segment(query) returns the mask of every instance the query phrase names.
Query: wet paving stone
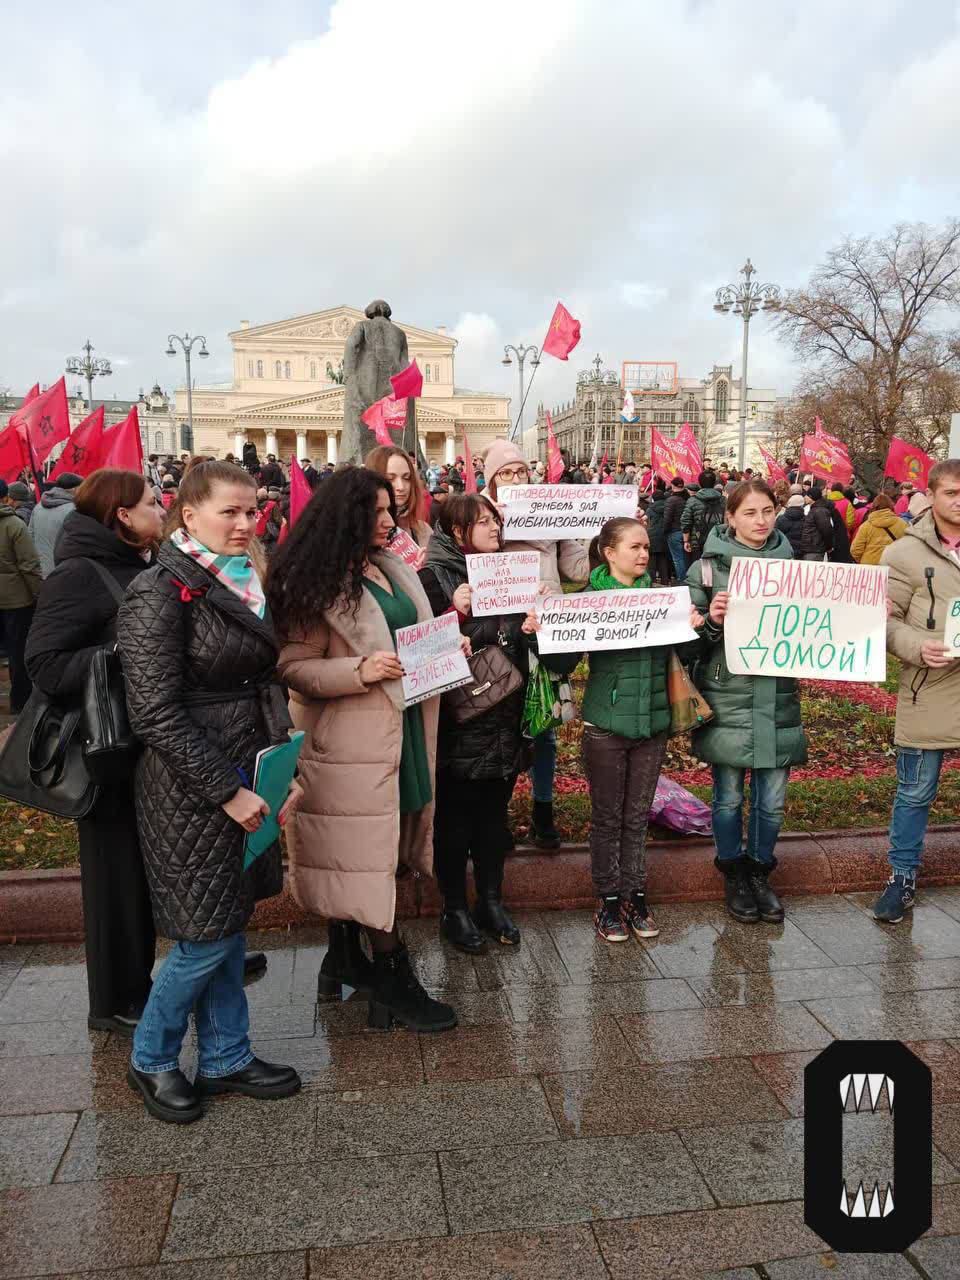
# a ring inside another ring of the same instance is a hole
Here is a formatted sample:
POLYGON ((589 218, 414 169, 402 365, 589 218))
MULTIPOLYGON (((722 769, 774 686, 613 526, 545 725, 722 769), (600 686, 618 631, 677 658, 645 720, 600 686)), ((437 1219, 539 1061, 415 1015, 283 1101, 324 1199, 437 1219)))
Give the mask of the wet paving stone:
POLYGON ((30 1058, 0 1058, 0 1114, 8 1115, 76 1111, 87 1109, 104 1110, 141 1105, 125 1081, 125 1066, 123 1060, 105 1053, 79 1053, 30 1058))
POLYGON ((57 1280, 307 1280, 308 1254, 304 1251, 262 1254, 224 1259, 207 1259, 197 1262, 166 1264, 70 1274, 57 1280))
POLYGON ((611 1015, 544 1023, 516 1023, 502 1027, 466 1027, 444 1034, 420 1037, 427 1080, 452 1081, 495 1078, 602 1066, 609 1068, 635 1065, 635 1060, 616 1022, 611 1015))
POLYGON ((43 1185, 51 1182, 77 1121, 77 1117, 71 1114, 0 1116, 0 1189, 43 1185))
POLYGON ((835 966, 828 968, 780 969, 766 973, 721 974, 704 977, 690 977, 686 981, 705 1006, 747 1005, 810 1000, 820 997, 853 995, 870 996, 875 986, 856 966, 835 966))
POLYGON ((422 1059, 416 1035, 403 1031, 388 1033, 365 1032, 353 1035, 325 1036, 321 1034, 306 1038, 258 1039, 254 1027, 253 1042, 254 1050, 261 1058, 275 1063, 291 1065, 298 1071, 305 1086, 323 1091, 420 1083, 424 1080, 422 1059))
POLYGON ((960 1035, 960 990, 936 990, 904 993, 877 992, 873 997, 846 997, 809 1001, 806 1006, 836 1037, 856 1039, 892 1039, 915 1040, 947 1038, 960 1035))
POLYGON ((833 1280, 917 1280, 917 1271, 903 1255, 863 1254, 838 1254, 826 1252, 806 1257, 769 1263, 764 1267, 770 1280, 821 1280, 828 1275, 833 1280))
POLYGON ((807 1048, 824 1048, 833 1038, 803 1006, 791 1004, 663 1012, 646 1015, 620 1014, 617 1019, 629 1044, 642 1062, 664 1062, 681 1059, 726 1056, 749 1056, 807 1048))
POLYGON ((621 982, 596 982, 589 985, 568 986, 512 987, 506 989, 506 998, 516 1021, 548 1021, 622 1012, 653 1012, 668 1009, 700 1008, 701 1002, 688 983, 681 979, 664 979, 656 977, 641 981, 621 982))
POLYGON ((85 1017, 81 1020, 46 1021, 6 1024, 0 1025, 0 1058, 20 1058, 56 1054, 72 1054, 105 1048, 109 1040, 109 1032, 88 1030, 85 1017))

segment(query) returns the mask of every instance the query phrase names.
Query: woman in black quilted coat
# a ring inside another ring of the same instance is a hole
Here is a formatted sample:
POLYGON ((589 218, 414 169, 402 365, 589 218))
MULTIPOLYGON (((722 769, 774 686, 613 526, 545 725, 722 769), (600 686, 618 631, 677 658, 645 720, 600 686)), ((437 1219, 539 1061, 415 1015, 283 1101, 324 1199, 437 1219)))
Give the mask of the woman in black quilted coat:
MULTIPOLYGON (((153 561, 162 533, 164 513, 143 475, 134 471, 106 469, 93 472, 75 492, 75 510, 67 516, 54 549, 55 570, 45 579, 26 647, 27 668, 35 685, 57 702, 72 703, 81 697, 94 651, 116 641, 116 615, 125 588, 153 561)), ((94 807, 78 826, 90 1027, 131 1035, 148 997, 155 954, 155 932, 137 832, 132 778, 124 778, 100 788, 94 807)))
MULTIPOLYGON (((248 1009, 243 987, 244 932, 257 898, 280 892, 283 874, 278 843, 244 869, 244 834, 258 830, 267 806, 249 787, 257 751, 287 739, 290 721, 275 675, 277 647, 261 584, 248 554, 256 521, 256 491, 250 475, 232 463, 209 461, 190 468, 181 484, 174 533, 160 548, 157 565, 143 573, 129 589, 118 618, 118 637, 123 661, 131 726, 144 744, 135 779, 137 819, 158 932, 174 940, 135 1032, 128 1080, 155 1117, 182 1124, 201 1116, 200 1095, 230 1091, 262 1098, 286 1097, 301 1086, 295 1070, 258 1061, 250 1048, 248 1009), (177 1063, 191 1010, 195 1012, 199 1073, 191 1086, 177 1063)), ((281 826, 300 798, 296 782, 278 817, 281 826)))
POLYGON ((436 616, 454 607, 460 616, 460 632, 469 637, 473 653, 488 645, 499 645, 524 678, 519 689, 477 717, 458 725, 441 700, 438 739, 434 833, 435 870, 445 904, 440 923, 441 935, 461 950, 473 955, 486 951, 485 933, 503 945, 519 945, 521 933, 503 906, 502 895, 505 856, 512 844, 506 813, 517 775, 528 765, 529 745, 522 736, 521 727, 530 640, 522 631, 526 614, 473 618, 465 555, 500 552, 502 544, 502 519, 495 505, 475 494, 450 497, 442 509, 419 577, 436 616), (472 858, 477 900, 471 916, 467 909, 466 868, 472 858))

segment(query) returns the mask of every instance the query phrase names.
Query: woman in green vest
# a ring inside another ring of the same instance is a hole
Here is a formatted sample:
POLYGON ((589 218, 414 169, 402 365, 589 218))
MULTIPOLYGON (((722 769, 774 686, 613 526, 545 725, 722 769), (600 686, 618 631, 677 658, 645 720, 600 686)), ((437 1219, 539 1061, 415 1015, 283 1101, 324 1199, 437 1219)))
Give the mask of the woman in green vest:
POLYGON ((775 526, 776 506, 774 494, 762 479, 740 483, 727 498, 726 526, 710 530, 701 560, 692 566, 686 578, 695 607, 704 615, 693 679, 715 713, 711 721, 693 733, 692 748, 696 757, 713 765, 712 813, 717 869, 724 875, 727 909, 739 922, 783 921, 783 908, 768 879, 777 862, 774 852, 782 822, 790 767, 808 758, 796 679, 730 674, 724 653, 724 621, 728 605, 727 587, 732 557, 793 558, 790 542, 775 526), (751 772, 749 816, 744 850, 743 813, 746 770, 751 772))
MULTIPOLYGON (((671 717, 667 686, 668 647, 658 646, 589 652, 589 675, 583 703, 582 759, 591 794, 590 852, 593 882, 600 901, 594 920, 598 936, 609 943, 627 941, 631 933, 638 939, 655 937, 659 931, 647 904, 645 847, 648 818, 667 746, 671 717)), ((589 548, 592 568, 587 591, 618 591, 652 587, 647 568, 651 554, 647 530, 637 520, 625 517, 608 520, 589 548)), ((698 629, 704 619, 692 610, 691 626, 698 629)))

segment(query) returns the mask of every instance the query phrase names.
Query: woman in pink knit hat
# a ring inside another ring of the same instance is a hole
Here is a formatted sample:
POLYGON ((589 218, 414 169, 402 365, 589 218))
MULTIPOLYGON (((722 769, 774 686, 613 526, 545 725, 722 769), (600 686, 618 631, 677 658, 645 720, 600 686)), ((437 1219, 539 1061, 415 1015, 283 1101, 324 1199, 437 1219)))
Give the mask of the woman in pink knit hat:
MULTIPOLYGON (((541 849, 557 849, 560 845, 560 837, 554 825, 553 808, 553 791, 556 760, 556 740, 554 732, 550 730, 534 739, 534 755, 531 776, 533 795, 532 840, 541 849)), ((540 556, 540 578, 552 594, 561 593, 563 580, 579 585, 586 584, 590 569, 587 547, 579 541, 567 539, 558 541, 506 541, 503 551, 537 551, 540 556)), ((518 445, 499 437, 488 447, 483 456, 486 493, 493 501, 499 502, 498 489, 510 485, 530 483, 529 467, 518 445)))

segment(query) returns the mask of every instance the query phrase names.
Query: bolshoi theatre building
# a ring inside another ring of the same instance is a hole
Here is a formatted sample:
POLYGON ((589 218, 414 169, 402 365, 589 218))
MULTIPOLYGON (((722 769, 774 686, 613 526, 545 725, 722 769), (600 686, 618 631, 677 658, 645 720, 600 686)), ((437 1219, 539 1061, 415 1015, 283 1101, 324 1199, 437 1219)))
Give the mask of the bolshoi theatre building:
MULTIPOLYGON (((244 443, 253 442, 261 458, 270 452, 285 460, 294 455, 321 463, 337 463, 342 422, 344 389, 339 381, 345 341, 364 312, 345 306, 256 326, 246 321, 228 335, 233 349, 233 380, 228 384, 195 386, 192 397, 195 452, 221 457, 230 452, 240 458, 244 443)), ((453 462, 463 451, 463 435, 466 430, 472 454, 477 457, 491 440, 510 431, 510 399, 505 395, 468 390, 455 385, 455 341, 442 325, 431 331, 399 322, 393 319, 406 334, 410 358, 415 359, 424 375, 423 393, 417 404, 417 428, 426 460, 453 462)), ((188 421, 187 390, 177 389, 173 414, 178 430, 188 421)))

